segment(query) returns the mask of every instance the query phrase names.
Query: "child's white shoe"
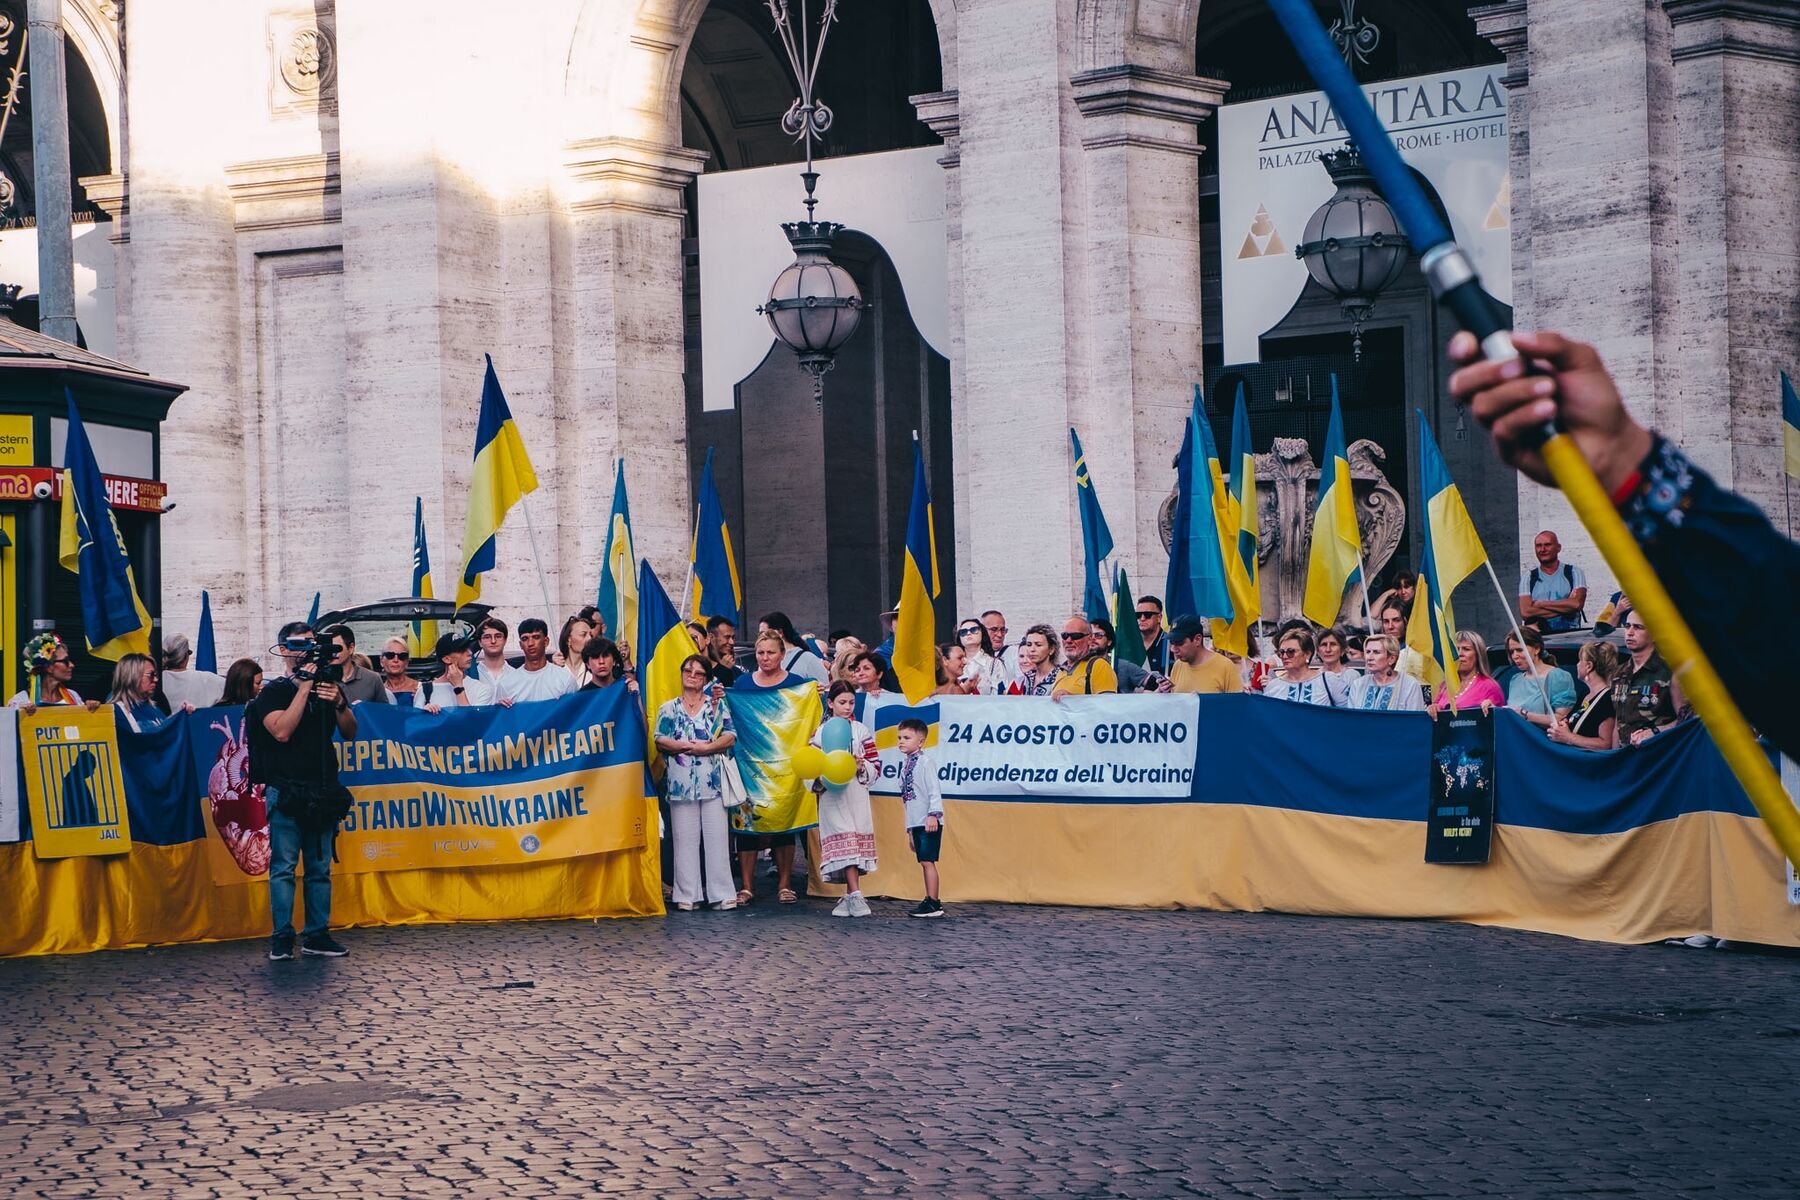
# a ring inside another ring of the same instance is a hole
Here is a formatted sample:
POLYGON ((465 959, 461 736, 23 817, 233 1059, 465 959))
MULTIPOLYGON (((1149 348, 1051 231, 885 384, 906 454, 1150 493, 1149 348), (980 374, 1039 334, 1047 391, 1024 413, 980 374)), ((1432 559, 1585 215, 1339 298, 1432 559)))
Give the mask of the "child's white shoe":
POLYGON ((849 917, 867 917, 871 915, 871 907, 861 893, 858 892, 845 897, 850 902, 849 917))
POLYGON ((834 917, 849 917, 855 915, 851 896, 847 895, 837 903, 830 914, 834 917))

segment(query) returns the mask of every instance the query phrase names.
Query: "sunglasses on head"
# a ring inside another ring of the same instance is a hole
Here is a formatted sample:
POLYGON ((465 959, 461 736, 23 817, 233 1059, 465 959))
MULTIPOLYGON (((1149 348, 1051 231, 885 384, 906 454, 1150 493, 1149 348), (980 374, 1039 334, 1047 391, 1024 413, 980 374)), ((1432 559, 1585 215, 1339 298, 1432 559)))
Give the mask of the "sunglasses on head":
POLYGON ((384 651, 381 654, 381 658, 385 659, 402 660, 407 660, 411 656, 406 652, 384 651))

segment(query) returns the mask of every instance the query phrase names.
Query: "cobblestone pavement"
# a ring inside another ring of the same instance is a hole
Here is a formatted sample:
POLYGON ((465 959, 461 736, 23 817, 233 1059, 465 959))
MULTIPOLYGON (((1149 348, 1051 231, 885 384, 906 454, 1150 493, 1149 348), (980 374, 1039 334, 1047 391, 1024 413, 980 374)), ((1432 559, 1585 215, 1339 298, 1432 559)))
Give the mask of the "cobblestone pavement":
POLYGON ((785 910, 765 901, 742 913, 675 914, 660 920, 396 928, 344 933, 351 958, 270 964, 259 941, 0 963, 0 1181, 13 1196, 508 1195, 619 1193, 725 1197, 772 1195, 1656 1196, 1795 1197, 1800 1185, 1791 1132, 1800 1091, 1800 957, 1653 947, 1627 948, 1466 926, 1253 915, 960 906, 943 922, 910 921, 890 902, 870 921, 833 920, 816 900, 785 910))

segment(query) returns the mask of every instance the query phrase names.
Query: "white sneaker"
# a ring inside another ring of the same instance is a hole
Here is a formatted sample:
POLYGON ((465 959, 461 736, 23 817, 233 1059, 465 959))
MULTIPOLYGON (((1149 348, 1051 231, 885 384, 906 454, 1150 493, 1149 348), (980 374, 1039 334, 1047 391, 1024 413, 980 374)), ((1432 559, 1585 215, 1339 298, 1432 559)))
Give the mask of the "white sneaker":
POLYGON ((1715 939, 1708 935, 1702 934, 1695 934, 1687 937, 1678 939, 1674 938, 1668 939, 1665 944, 1685 946, 1691 948, 1708 948, 1713 946, 1715 939))
POLYGON ((847 897, 850 903, 849 916, 854 917, 867 917, 871 915, 871 906, 859 891, 847 897))
POLYGON ((849 917, 854 915, 852 897, 845 895, 830 912, 833 917, 849 917))
POLYGON ((728 911, 735 910, 738 906, 734 898, 716 903, 714 906, 715 911, 728 911))

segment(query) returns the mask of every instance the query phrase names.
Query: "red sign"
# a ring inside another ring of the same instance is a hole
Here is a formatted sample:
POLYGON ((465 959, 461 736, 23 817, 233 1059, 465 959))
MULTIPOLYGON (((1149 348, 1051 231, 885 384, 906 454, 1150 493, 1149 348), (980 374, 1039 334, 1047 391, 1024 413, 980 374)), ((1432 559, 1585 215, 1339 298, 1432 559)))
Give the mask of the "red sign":
MULTIPOLYGON (((34 501, 41 500, 61 502, 61 472, 47 467, 0 468, 0 502, 34 501)), ((161 513, 168 486, 160 481, 103 475, 104 486, 111 506, 117 509, 154 513, 161 513)))

